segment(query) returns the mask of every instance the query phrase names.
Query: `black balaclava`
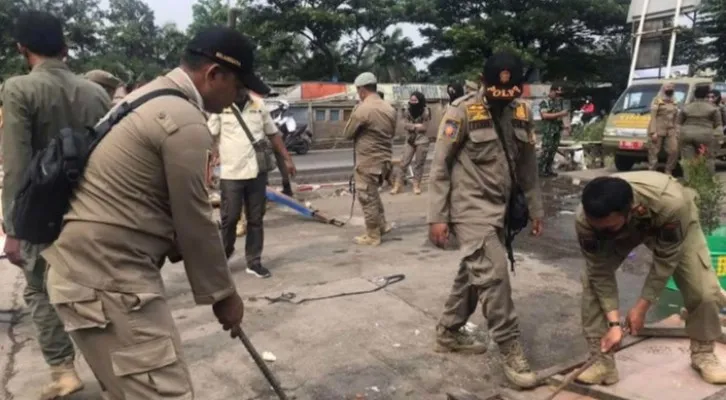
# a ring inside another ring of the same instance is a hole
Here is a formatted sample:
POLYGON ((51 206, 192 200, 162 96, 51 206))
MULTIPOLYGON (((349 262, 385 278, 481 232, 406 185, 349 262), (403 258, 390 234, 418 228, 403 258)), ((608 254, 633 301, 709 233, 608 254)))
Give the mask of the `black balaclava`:
POLYGON ((417 118, 423 115, 423 113, 426 108, 426 100, 424 94, 415 90, 409 97, 415 97, 419 100, 417 104, 411 104, 409 101, 409 113, 413 118, 417 118))
POLYGON ((449 104, 450 104, 455 100, 460 97, 464 96, 464 87, 462 84, 458 83, 452 83, 447 86, 447 92, 449 96, 450 99, 449 104))

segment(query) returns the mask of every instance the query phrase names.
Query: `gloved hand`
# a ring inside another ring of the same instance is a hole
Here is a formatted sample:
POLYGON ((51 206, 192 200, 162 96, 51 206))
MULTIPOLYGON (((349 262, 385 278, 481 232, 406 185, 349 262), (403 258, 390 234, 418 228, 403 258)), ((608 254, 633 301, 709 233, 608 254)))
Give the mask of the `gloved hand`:
POLYGON ((240 336, 239 327, 242 321, 244 313, 244 305, 242 300, 238 293, 235 293, 213 304, 213 311, 219 322, 225 331, 231 331, 230 333, 232 338, 238 337, 240 336))

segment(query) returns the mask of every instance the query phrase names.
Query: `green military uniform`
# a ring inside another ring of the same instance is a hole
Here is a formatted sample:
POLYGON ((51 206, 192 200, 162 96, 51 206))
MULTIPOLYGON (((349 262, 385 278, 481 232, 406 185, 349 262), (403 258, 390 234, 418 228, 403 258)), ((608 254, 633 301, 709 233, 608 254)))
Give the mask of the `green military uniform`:
MULTIPOLYGON (((542 119, 542 149, 539 161, 539 173, 544 176, 553 174, 553 162, 560 142, 563 123, 562 119, 548 120, 542 119)), ((549 98, 540 102, 540 113, 557 113, 564 110, 564 106, 561 99, 555 99, 549 98)))
POLYGON ((401 158, 399 166, 395 169, 395 182, 391 194, 397 194, 403 185, 405 171, 413 161, 413 171, 414 175, 413 180, 414 191, 420 195, 420 185, 423 175, 429 146, 428 125, 431 119, 427 108, 421 115, 415 118, 407 111, 404 117, 407 136, 403 154, 401 158))
MULTIPOLYGON (((343 133, 345 139, 354 141, 354 152, 355 166, 354 177, 356 194, 363 210, 366 228, 366 234, 355 238, 356 243, 367 245, 379 245, 381 241, 381 234, 388 232, 391 228, 386 222, 384 209, 378 189, 391 173, 392 146, 396 125, 396 110, 388 103, 383 100, 375 92, 369 94, 353 111, 343 133)), ((369 73, 363 73, 356 81, 359 87, 376 83, 375 76, 369 73)))
POLYGON ((681 157, 684 162, 694 158, 704 150, 711 172, 715 172, 715 159, 719 145, 718 140, 723 137, 723 122, 721 116, 721 111, 714 105, 705 100, 697 99, 686 106, 678 116, 678 123, 680 127, 681 151, 681 157))
POLYGON ((578 209, 576 217, 576 229, 582 252, 586 260, 586 268, 583 275, 582 322, 585 336, 590 344, 593 354, 600 358, 596 364, 580 376, 579 380, 593 384, 612 384, 618 380, 614 357, 600 354, 600 339, 608 329, 607 312, 620 309, 616 278, 616 271, 632 250, 642 244, 653 250, 653 262, 640 296, 651 304, 656 304, 669 278, 673 277, 683 296, 688 315, 685 328, 692 341, 692 362, 705 375, 717 376, 717 380, 726 379, 726 372, 717 372, 718 363, 713 354, 713 341, 722 334, 718 312, 723 302, 718 281, 710 262, 709 251, 698 219, 698 209, 695 203, 695 192, 682 186, 675 178, 658 172, 644 171, 618 174, 613 175, 627 181, 632 187, 634 194, 633 206, 627 223, 622 231, 614 236, 598 235, 588 223, 582 207, 578 209))
POLYGON ((479 92, 459 98, 447 109, 440 125, 430 174, 428 223, 433 224, 448 224, 453 234, 461 245, 459 270, 439 323, 437 342, 438 351, 485 352, 486 345, 474 341, 459 331, 473 313, 479 301, 493 338, 504 354, 506 377, 520 387, 529 387, 536 384, 519 342, 520 332, 512 298, 507 258, 504 242, 505 214, 513 183, 509 172, 510 164, 516 168, 515 174, 526 195, 532 218, 542 218, 543 212, 537 176, 535 147, 530 143, 528 134, 533 130, 532 111, 525 102, 515 100, 504 106, 501 116, 495 116, 483 93, 479 92), (505 141, 512 160, 508 165, 501 139, 505 141))
POLYGON ((667 98, 659 97, 653 104, 651 108, 651 117, 648 129, 648 135, 651 139, 648 154, 649 170, 655 170, 658 162, 658 155, 664 146, 667 154, 667 158, 665 169, 665 174, 672 174, 678 160, 678 153, 679 149, 677 125, 678 106, 672 98, 667 98))
MULTIPOLYGON (((109 109, 110 98, 101 87, 72 73, 61 60, 49 59, 33 68, 29 74, 8 79, 5 83, 1 94, 4 111, 3 158, 4 173, 2 199, 5 234, 10 237, 14 237, 11 215, 12 203, 32 156, 47 145, 63 128, 83 129, 96 124, 109 109)), ((45 247, 22 242, 24 270, 27 283, 23 296, 30 309, 33 322, 37 331, 40 348, 47 363, 53 367, 69 364, 74 358, 73 345, 58 316, 49 302, 45 284, 46 264, 39 254, 45 247)))

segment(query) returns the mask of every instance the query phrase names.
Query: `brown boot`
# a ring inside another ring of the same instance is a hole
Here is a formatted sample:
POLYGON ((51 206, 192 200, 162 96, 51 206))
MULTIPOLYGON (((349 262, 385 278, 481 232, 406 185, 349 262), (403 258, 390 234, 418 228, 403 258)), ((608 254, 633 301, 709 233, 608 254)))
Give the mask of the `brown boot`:
POLYGON ((396 180, 394 183, 393 187, 390 192, 391 195, 395 195, 401 192, 402 185, 400 181, 401 180, 396 180))
POLYGON ((82 390, 84 386, 75 370, 73 361, 72 360, 62 364, 50 367, 51 377, 51 383, 42 388, 40 400, 53 400, 61 396, 65 396, 82 390))
POLYGON ((711 384, 726 384, 726 370, 722 365, 714 353, 714 341, 700 341, 692 339, 690 347, 691 351, 691 366, 702 375, 703 380, 711 384))
POLYGON ((533 373, 525 356, 523 348, 518 338, 512 339, 498 345, 503 358, 503 369, 506 377, 509 382, 518 388, 523 389, 535 388, 538 384, 537 376, 533 373))
POLYGON ((611 385, 616 383, 619 381, 619 377, 615 362, 614 356, 611 354, 603 354, 600 349, 600 339, 588 339, 591 355, 591 357, 598 357, 597 361, 576 378, 577 381, 589 385, 611 385))
POLYGON ((420 195, 422 192, 419 182, 414 182, 413 185, 413 190, 416 195, 420 195))
POLYGON ((436 344, 435 351, 440 353, 453 352, 468 354, 484 354, 487 350, 487 344, 481 341, 475 336, 461 330, 452 331, 443 326, 439 325, 437 328, 436 344))
POLYGON ((381 244, 381 228, 376 228, 372 229, 367 229, 365 234, 354 238, 354 243, 359 244, 357 245, 377 246, 381 244))

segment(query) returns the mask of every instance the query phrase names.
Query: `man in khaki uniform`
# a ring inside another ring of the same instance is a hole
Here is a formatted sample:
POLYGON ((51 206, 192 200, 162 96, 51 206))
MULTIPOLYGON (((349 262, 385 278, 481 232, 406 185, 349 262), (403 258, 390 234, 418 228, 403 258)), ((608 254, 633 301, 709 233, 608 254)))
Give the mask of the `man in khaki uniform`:
POLYGON ((194 399, 188 368, 183 358, 180 338, 166 300, 160 270, 167 257, 173 262, 182 259, 196 304, 210 305, 223 328, 237 337, 243 314, 243 305, 229 270, 217 224, 213 219, 205 183, 206 165, 211 152, 212 141, 203 111, 218 113, 231 104, 242 87, 258 90, 267 87, 252 73, 254 45, 245 37, 230 28, 207 28, 192 38, 184 54, 181 66, 136 90, 122 101, 129 102, 155 90, 176 89, 188 97, 162 96, 145 103, 115 125, 90 156, 84 177, 72 201, 59 239, 42 254, 50 264, 48 283, 51 301, 110 399, 194 399))
POLYGON ((366 72, 359 75, 354 82, 361 101, 353 111, 343 133, 345 140, 354 140, 354 152, 355 168, 354 177, 356 194, 363 210, 366 228, 366 233, 355 238, 355 244, 376 246, 381 244, 381 236, 391 230, 391 226, 386 222, 383 205, 378 189, 391 173, 392 144, 396 126, 396 111, 391 105, 380 98, 377 93, 377 79, 372 73, 366 72))
POLYGON ((449 231, 460 245, 460 261, 458 273, 437 328, 436 351, 481 354, 488 346, 461 330, 480 302, 493 339, 498 345, 504 357, 504 371, 507 379, 520 388, 536 387, 537 381, 523 353, 517 316, 513 305, 504 236, 507 228, 505 218, 514 185, 519 185, 526 197, 535 235, 541 235, 543 211, 539 188, 535 147, 528 141, 528 133, 534 129, 532 111, 528 104, 516 99, 522 92, 523 69, 521 59, 509 53, 498 53, 488 59, 483 74, 484 91, 459 98, 447 110, 440 125, 430 176, 428 217, 431 242, 443 248, 450 242, 449 231))
POLYGON ((645 316, 649 308, 656 303, 669 278, 673 277, 682 294, 687 311, 686 330, 691 339, 691 365, 708 383, 726 384, 726 371, 714 355, 714 340, 721 335, 719 311, 724 304, 716 274, 712 268, 706 240, 699 222, 699 211, 695 203, 696 193, 682 186, 675 178, 658 172, 645 171, 618 174, 594 179, 583 189, 582 202, 576 214, 576 229, 586 266, 583 277, 582 318, 584 332, 594 356, 599 360, 577 378, 585 384, 614 384, 619 378, 612 353, 608 353, 620 343, 623 337, 619 309, 619 299, 615 274, 620 265, 634 248, 643 244, 653 250, 653 263, 638 301, 628 313, 625 324, 635 336, 643 328, 645 316))
POLYGON ((651 140, 648 153, 649 170, 655 170, 657 166, 659 153, 663 147, 667 154, 667 158, 664 173, 671 175, 675 169, 679 154, 678 136, 677 127, 678 105, 674 98, 674 87, 673 83, 666 83, 663 87, 663 93, 654 102, 651 108, 651 118, 648 129, 648 134, 651 140))
POLYGON ((80 129, 94 125, 108 110, 110 99, 100 87, 72 73, 62 60, 67 51, 63 35, 61 21, 48 13, 34 11, 24 13, 18 17, 16 30, 18 47, 31 69, 29 74, 8 79, 4 84, 1 94, 4 112, 3 159, 4 176, 2 198, 4 221, 4 230, 6 235, 5 252, 10 262, 22 268, 26 279, 24 298, 29 308, 36 329, 38 342, 46 362, 50 365, 52 382, 41 389, 41 399, 50 399, 80 390, 83 386, 74 369, 75 352, 70 338, 63 328, 62 323, 49 301, 45 283, 46 262, 38 255, 45 246, 33 245, 15 239, 11 217, 12 203, 19 189, 24 175, 33 155, 44 147, 64 128, 80 129))
POLYGON ((429 147, 428 128, 431 118, 430 113, 427 107, 425 97, 423 93, 416 91, 411 94, 409 101, 409 106, 404 116, 405 123, 404 128, 407 134, 404 152, 401 158, 399 166, 394 170, 395 176, 394 186, 390 193, 393 195, 400 193, 403 183, 405 172, 413 160, 414 163, 413 170, 414 174, 413 181, 413 190, 416 195, 421 194, 421 182, 429 147))
POLYGON ((685 163, 700 154, 708 158, 708 166, 711 172, 715 174, 715 160, 719 145, 719 140, 723 139, 723 123, 720 110, 717 106, 708 102, 707 97, 711 89, 707 84, 697 85, 694 91, 694 101, 684 107, 683 111, 678 114, 678 121, 681 143, 681 158, 685 163))
POLYGON ((91 70, 84 75, 85 78, 101 86, 108 94, 109 98, 113 100, 116 92, 118 88, 122 85, 122 81, 118 78, 112 74, 106 71, 100 70, 91 70))

